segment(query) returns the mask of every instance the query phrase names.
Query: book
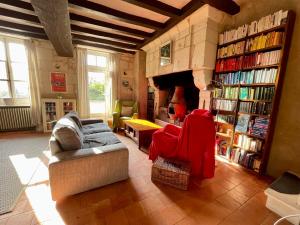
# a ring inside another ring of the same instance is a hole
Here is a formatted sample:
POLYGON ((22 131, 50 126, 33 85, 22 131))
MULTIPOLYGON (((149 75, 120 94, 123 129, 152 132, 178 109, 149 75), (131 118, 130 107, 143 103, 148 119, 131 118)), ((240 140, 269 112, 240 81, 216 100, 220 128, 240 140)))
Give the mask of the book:
POLYGON ((239 115, 238 117, 238 121, 236 126, 235 129, 235 130, 239 132, 246 133, 248 129, 248 124, 250 119, 250 115, 239 115))

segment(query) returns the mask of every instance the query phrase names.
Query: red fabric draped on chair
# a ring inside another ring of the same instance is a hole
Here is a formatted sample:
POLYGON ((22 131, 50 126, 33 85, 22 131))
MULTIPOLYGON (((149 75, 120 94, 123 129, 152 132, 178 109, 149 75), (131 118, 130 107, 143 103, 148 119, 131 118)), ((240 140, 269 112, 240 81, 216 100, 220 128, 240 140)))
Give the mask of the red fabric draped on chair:
POLYGON ((215 136, 216 132, 213 117, 209 111, 197 109, 187 116, 185 120, 182 128, 169 124, 163 128, 155 132, 152 137, 152 142, 150 146, 149 158, 154 161, 159 156, 166 158, 175 158, 190 162, 192 170, 191 173, 194 176, 199 176, 205 178, 209 178, 214 176, 215 164, 214 148, 215 142, 215 136))

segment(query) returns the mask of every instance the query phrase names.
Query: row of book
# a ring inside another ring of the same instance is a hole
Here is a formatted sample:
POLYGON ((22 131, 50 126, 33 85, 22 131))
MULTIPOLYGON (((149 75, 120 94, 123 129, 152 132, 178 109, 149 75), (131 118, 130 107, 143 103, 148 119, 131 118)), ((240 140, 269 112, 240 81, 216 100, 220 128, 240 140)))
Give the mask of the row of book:
POLYGON ((248 35, 252 35, 272 28, 278 26, 282 25, 280 24, 285 24, 287 19, 288 13, 288 11, 285 11, 281 10, 271 14, 270 14, 257 20, 250 23, 248 29, 248 35))
POLYGON ((249 130, 250 134, 258 137, 265 138, 267 134, 268 130, 269 123, 269 119, 268 118, 264 118, 258 117, 257 118, 256 117, 254 121, 255 122, 251 121, 251 126, 250 124, 249 130))
POLYGON ((226 31, 220 34, 219 35, 219 43, 220 45, 233 41, 246 37, 248 29, 248 24, 246 24, 241 26, 236 29, 231 29, 233 30, 226 31))
POLYGON ((262 148, 263 141, 258 139, 253 138, 246 135, 240 134, 236 134, 234 135, 234 139, 233 141, 234 145, 245 150, 251 151, 254 152, 259 152, 263 149, 262 148))
POLYGON ((234 70, 238 70, 250 68, 258 66, 265 66, 277 64, 280 62, 281 52, 281 50, 277 50, 268 52, 260 53, 256 53, 244 56, 245 57, 241 56, 236 58, 222 59, 217 60, 216 65, 216 72, 220 72, 225 71, 223 72, 234 70))
POLYGON ((237 99, 239 95, 239 88, 237 87, 225 87, 222 89, 218 89, 214 90, 214 93, 213 94, 215 98, 222 98, 233 99, 237 99))
POLYGON ((277 64, 280 62, 281 52, 281 50, 276 50, 274 51, 267 52, 261 53, 257 53, 245 56, 243 59, 243 62, 242 67, 245 68, 251 68, 257 66, 266 66, 270 65, 277 64))
POLYGON ((233 115, 225 115, 217 114, 215 120, 217 122, 225 123, 234 124, 235 118, 233 115))
POLYGON ((217 80, 221 83, 228 85, 237 84, 248 84, 269 83, 275 83, 277 75, 277 70, 276 68, 272 68, 270 69, 266 68, 266 69, 255 70, 247 71, 240 71, 232 73, 222 74, 217 74, 216 76, 216 80, 217 80))
POLYGON ((260 102, 240 102, 239 107, 239 112, 244 113, 256 114, 263 115, 270 115, 272 111, 272 103, 260 102))
POLYGON ((271 32, 265 35, 261 35, 247 40, 245 50, 246 52, 253 51, 270 47, 275 46, 283 44, 282 43, 283 32, 277 32, 273 31, 275 32, 271 32))
POLYGON ((213 109, 218 110, 231 111, 235 111, 237 106, 237 101, 225 100, 218 99, 214 99, 213 102, 213 109))
POLYGON ((217 58, 223 58, 232 56, 245 53, 244 52, 245 46, 245 41, 241 41, 234 44, 229 45, 225 47, 219 48, 217 52, 217 58))
POLYGON ((239 99, 244 100, 262 100, 271 101, 273 98, 275 92, 275 88, 273 87, 242 87, 241 89, 240 87, 239 98, 239 99))

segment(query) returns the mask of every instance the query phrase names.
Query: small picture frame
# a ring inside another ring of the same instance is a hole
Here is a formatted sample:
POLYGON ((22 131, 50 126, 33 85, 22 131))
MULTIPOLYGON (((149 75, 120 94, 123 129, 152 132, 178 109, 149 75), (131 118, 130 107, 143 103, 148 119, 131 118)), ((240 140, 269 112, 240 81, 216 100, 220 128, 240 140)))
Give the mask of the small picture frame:
POLYGON ((67 91, 66 80, 66 74, 62 72, 51 72, 50 77, 51 87, 51 91, 54 92, 65 92, 67 91))
POLYGON ((160 46, 160 66, 163 66, 171 64, 172 56, 171 58, 172 54, 172 43, 173 42, 169 41, 160 46))

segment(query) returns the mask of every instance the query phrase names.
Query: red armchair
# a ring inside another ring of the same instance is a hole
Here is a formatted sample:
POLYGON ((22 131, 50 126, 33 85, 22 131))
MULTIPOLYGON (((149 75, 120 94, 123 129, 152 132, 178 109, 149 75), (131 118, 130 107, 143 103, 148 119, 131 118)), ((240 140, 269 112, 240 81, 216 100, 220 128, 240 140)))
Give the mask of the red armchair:
POLYGON ((169 124, 163 128, 155 132, 152 137, 152 142, 150 146, 149 158, 154 161, 159 156, 166 158, 175 158, 190 162, 192 170, 191 173, 194 176, 199 176, 205 178, 209 178, 214 176, 215 162, 214 149, 216 132, 213 117, 207 110, 203 110, 197 109, 187 116, 185 120, 182 128, 169 124))

